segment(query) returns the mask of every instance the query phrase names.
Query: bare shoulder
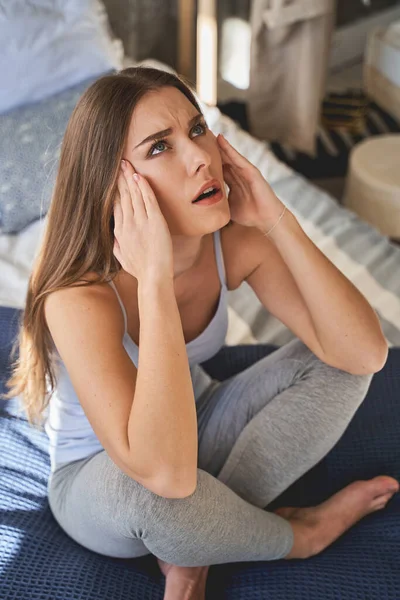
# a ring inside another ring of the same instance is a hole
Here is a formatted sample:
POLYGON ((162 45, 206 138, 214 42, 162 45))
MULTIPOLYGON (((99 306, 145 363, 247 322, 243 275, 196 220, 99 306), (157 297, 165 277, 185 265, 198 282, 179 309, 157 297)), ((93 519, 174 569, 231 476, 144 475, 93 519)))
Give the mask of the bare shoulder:
MULTIPOLYGON (((123 335, 124 327, 123 316, 115 293, 108 284, 94 284, 90 286, 69 286, 51 293, 46 299, 45 312, 47 324, 58 352, 64 364, 79 402, 101 445, 116 465, 124 471, 127 475, 153 491, 154 480, 153 476, 136 469, 138 458, 132 456, 128 430, 128 424, 135 396, 137 368, 123 345, 123 335)), ((94 279, 93 275, 89 274, 84 279, 94 279)))
MULTIPOLYGON (((62 328, 68 314, 75 314, 76 319, 80 319, 80 315, 91 313, 91 319, 104 318, 110 327, 123 335, 124 327, 123 316, 115 292, 108 283, 93 283, 91 286, 79 285, 67 286, 48 295, 45 300, 44 307, 45 318, 51 332, 52 333, 62 328)), ((96 273, 88 272, 80 281, 89 281, 94 282, 97 276, 96 273)))
POLYGON ((233 222, 228 226, 221 229, 221 243, 227 279, 227 285, 229 290, 236 290, 242 283, 258 266, 261 263, 267 243, 265 236, 255 227, 247 227, 233 222))

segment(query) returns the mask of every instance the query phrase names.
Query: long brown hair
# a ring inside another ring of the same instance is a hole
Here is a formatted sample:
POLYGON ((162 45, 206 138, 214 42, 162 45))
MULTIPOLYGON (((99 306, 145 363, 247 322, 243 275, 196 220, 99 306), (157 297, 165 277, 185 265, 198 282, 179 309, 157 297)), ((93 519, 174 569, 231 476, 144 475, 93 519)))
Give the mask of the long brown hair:
POLYGON ((44 302, 47 295, 68 286, 92 285, 111 281, 121 268, 113 253, 114 236, 113 207, 120 165, 132 115, 137 104, 146 93, 167 86, 174 86, 184 94, 201 114, 201 109, 189 86, 182 77, 152 67, 132 67, 99 78, 83 93, 71 115, 64 135, 56 179, 42 242, 29 279, 25 307, 19 323, 19 331, 11 352, 12 359, 19 348, 19 356, 12 364, 12 373, 6 384, 9 390, 2 398, 8 399, 21 394, 23 408, 31 425, 43 427, 43 413, 55 390, 57 376, 53 343, 44 315, 44 302), (81 279, 88 271, 98 273, 98 278, 83 283, 81 279))

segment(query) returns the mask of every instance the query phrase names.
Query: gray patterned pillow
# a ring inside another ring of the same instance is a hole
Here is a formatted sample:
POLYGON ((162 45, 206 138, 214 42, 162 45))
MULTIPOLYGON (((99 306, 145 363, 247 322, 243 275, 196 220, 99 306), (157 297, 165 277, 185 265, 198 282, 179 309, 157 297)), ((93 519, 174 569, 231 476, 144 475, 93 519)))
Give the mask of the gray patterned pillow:
POLYGON ((58 166, 60 147, 68 120, 79 98, 92 82, 100 76, 96 76, 86 80, 70 88, 34 104, 20 107, 0 116, 0 233, 17 233, 29 224, 45 215, 48 211, 58 166))

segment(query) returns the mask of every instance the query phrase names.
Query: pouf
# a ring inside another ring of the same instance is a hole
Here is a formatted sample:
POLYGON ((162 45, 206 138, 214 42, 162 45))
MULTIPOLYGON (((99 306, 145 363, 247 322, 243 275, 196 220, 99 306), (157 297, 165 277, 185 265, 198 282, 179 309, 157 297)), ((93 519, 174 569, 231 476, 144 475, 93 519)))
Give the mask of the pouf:
POLYGON ((400 134, 390 134, 388 135, 375 136, 356 145, 351 152, 349 162, 349 168, 343 201, 344 205, 355 212, 364 220, 375 227, 383 234, 394 239, 400 239, 400 134))

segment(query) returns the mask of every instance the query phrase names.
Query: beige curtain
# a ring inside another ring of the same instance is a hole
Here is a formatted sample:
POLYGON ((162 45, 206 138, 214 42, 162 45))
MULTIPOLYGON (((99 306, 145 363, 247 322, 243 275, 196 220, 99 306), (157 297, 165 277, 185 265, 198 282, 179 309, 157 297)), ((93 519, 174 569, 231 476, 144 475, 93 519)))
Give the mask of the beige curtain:
POLYGON ((103 0, 108 14, 110 24, 113 31, 123 42, 126 55, 136 61, 152 58, 163 62, 177 68, 178 5, 177 0, 103 0))
POLYGON ((300 151, 315 155, 315 142, 320 113, 321 100, 324 95, 331 39, 335 21, 336 0, 253 0, 250 18, 252 31, 250 81, 248 100, 248 114, 250 131, 254 136, 270 141, 285 143, 300 151))

